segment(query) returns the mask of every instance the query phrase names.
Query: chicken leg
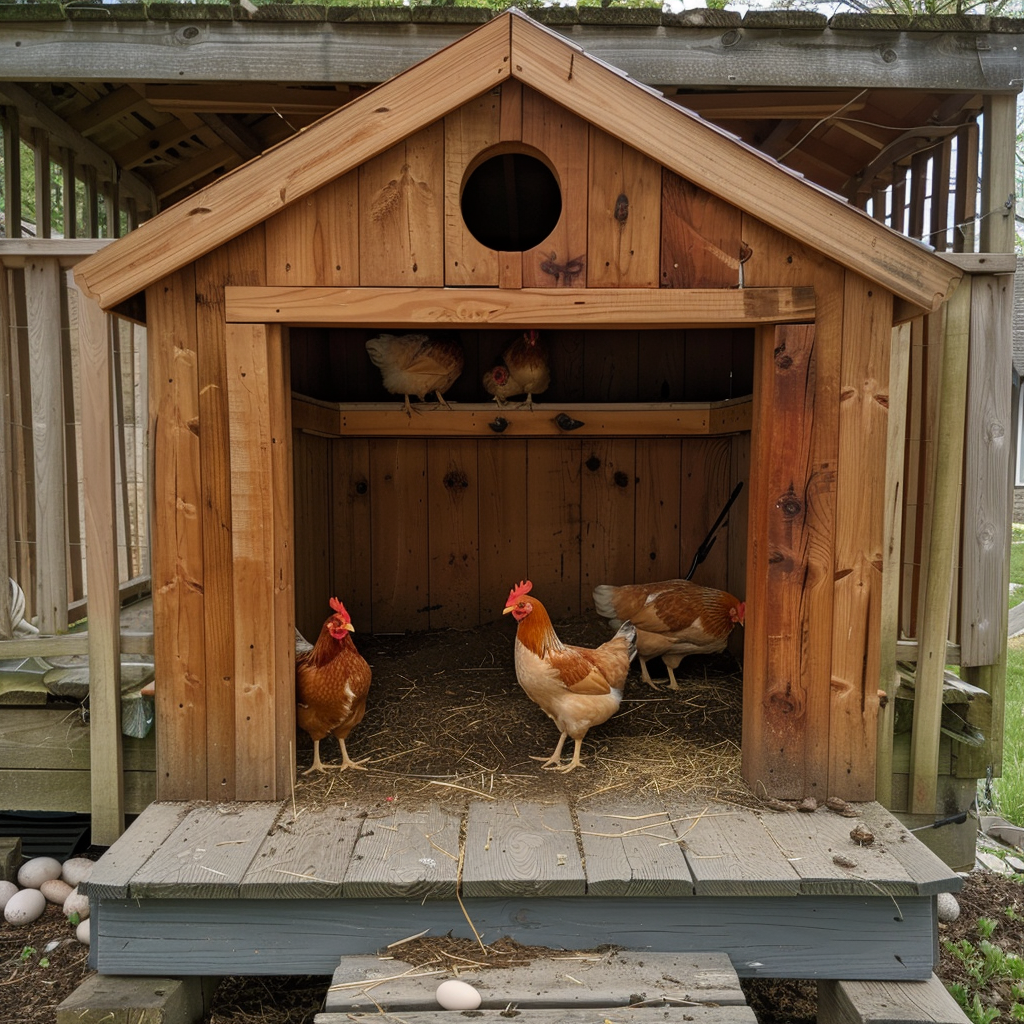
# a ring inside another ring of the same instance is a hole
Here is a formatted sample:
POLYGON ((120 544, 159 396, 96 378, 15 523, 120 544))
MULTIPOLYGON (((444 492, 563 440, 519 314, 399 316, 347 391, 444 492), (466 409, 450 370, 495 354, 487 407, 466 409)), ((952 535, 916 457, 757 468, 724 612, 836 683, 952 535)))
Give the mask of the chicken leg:
POLYGON ((563 772, 567 772, 583 765, 580 758, 582 738, 574 739, 575 748, 572 760, 566 765, 562 765, 560 761, 563 747, 569 733, 563 731, 553 752, 546 760, 542 757, 531 755, 532 759, 543 761, 541 768, 563 772))
POLYGON ((302 774, 307 775, 314 771, 324 772, 329 769, 338 770, 345 770, 349 768, 365 770, 362 766, 370 758, 365 758, 359 761, 353 761, 348 754, 345 739, 339 739, 342 756, 342 762, 338 765, 326 765, 320 760, 319 749, 320 740, 314 740, 314 757, 312 765, 302 774))

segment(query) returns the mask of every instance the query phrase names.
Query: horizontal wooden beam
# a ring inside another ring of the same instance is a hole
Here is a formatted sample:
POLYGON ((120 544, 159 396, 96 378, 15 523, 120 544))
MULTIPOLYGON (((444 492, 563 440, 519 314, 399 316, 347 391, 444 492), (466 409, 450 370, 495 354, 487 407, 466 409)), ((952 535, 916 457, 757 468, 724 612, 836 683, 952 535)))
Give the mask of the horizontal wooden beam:
POLYGON ((47 238, 17 238, 13 239, 0 239, 0 265, 10 268, 22 267, 28 262, 47 257, 57 257, 63 265, 70 266, 79 260, 91 255, 112 242, 113 238, 92 239, 64 238, 59 239, 47 238))
POLYGON ((962 270, 972 273, 999 274, 1015 273, 1017 266, 1017 255, 1011 252, 1001 253, 969 253, 939 252, 935 254, 962 270))
POLYGON ((644 437, 719 436, 751 430, 752 403, 750 398, 713 403, 614 404, 594 405, 536 403, 532 411, 511 405, 502 409, 493 404, 453 404, 449 410, 431 402, 414 405, 411 417, 400 403, 327 403, 295 395, 292 404, 292 428, 327 437, 491 437, 498 436, 520 438, 566 436, 580 437, 603 436, 644 437))
MULTIPOLYGON (((0 641, 0 659, 37 657, 41 658, 88 654, 88 633, 56 635, 42 635, 26 638, 0 641)), ((142 632, 121 632, 120 637, 120 654, 153 655, 153 634, 142 632)))
POLYGON ((225 290, 227 322, 241 323, 282 323, 296 325, 367 325, 399 329, 440 325, 474 327, 496 326, 530 328, 584 327, 627 328, 736 326, 814 320, 815 308, 813 288, 687 289, 570 289, 402 288, 258 287, 229 286, 225 290))

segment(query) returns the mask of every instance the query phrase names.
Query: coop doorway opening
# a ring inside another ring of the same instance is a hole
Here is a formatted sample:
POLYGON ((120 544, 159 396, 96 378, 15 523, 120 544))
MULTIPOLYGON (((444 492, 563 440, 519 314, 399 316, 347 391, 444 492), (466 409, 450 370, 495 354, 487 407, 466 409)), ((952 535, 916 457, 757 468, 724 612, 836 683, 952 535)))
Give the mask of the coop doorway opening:
POLYGON ((554 229, 561 215, 562 207, 561 189, 553 171, 538 155, 520 150, 490 150, 469 167, 462 189, 461 210, 466 227, 477 241, 491 249, 510 252, 526 251, 541 243, 554 229))

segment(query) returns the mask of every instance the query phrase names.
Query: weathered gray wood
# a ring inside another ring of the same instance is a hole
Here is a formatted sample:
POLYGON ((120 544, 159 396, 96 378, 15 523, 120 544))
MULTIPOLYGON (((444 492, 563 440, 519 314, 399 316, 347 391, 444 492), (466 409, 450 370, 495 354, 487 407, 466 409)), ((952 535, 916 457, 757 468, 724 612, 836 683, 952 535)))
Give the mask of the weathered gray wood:
MULTIPOLYGON (((614 1012, 614 1024, 756 1024, 756 1017, 748 1006, 685 1006, 681 1007, 643 1007, 637 1008, 617 1007, 614 1012)), ((515 1024, 601 1024, 593 1009, 565 1009, 531 1009, 527 1011, 516 1011, 515 1024)), ((373 1020, 382 1024, 464 1024, 466 1017, 458 1012, 436 1010, 407 1012, 399 1014, 374 1013, 373 1020)), ((509 1019, 503 1010, 474 1011, 472 1019, 483 1024, 507 1024, 509 1019)), ((315 1024, 351 1024, 352 1020, 350 1014, 320 1013, 313 1018, 315 1024)))
POLYGON ((16 882, 18 870, 22 860, 21 841, 20 837, 0 837, 0 880, 16 882))
POLYGON ((695 890, 698 895, 791 896, 800 892, 800 878, 783 852, 771 841, 759 815, 745 809, 714 806, 695 807, 692 803, 668 802, 668 810, 677 832, 685 844, 685 856, 695 881, 695 890))
POLYGON ((1007 634, 1008 561, 1006 539, 1010 533, 1010 463, 1015 433, 1011 404, 1011 375, 1005 369, 1012 364, 1013 276, 975 275, 972 280, 968 386, 964 452, 963 535, 961 582, 961 666, 993 665, 1000 661, 1007 634))
POLYGON ((982 252, 995 252, 1010 253, 1014 252, 1015 228, 1016 105, 1016 98, 1009 95, 988 95, 984 97, 983 113, 979 233, 979 247, 982 252))
POLYGON ((60 269, 56 258, 46 257, 27 263, 25 270, 29 367, 31 387, 33 459, 35 478, 35 532, 37 559, 36 606, 40 631, 47 633, 65 632, 68 624, 68 574, 66 562, 65 441, 63 394, 61 375, 60 269))
MULTIPOLYGON (((10 386, 8 352, 11 341, 12 314, 8 284, 8 273, 0 259, 0 423, 5 425, 0 432, 0 481, 9 481, 11 454, 9 432, 5 426, 12 421, 12 411, 10 407, 10 386)), ((2 585, 0 589, 0 641, 12 636, 11 607, 11 594, 9 585, 2 585)), ((0 547, 0 581, 7 581, 12 574, 6 540, 0 547)), ((9 502, 5 500, 0 503, 0 537, 5 538, 9 537, 9 502)))
MULTIPOLYGON (((544 1008, 621 1007, 637 1001, 640 993, 650 1005, 710 1004, 745 1005, 737 974, 724 953, 698 952, 684 955, 611 951, 593 955, 555 954, 524 965, 497 969, 476 968, 456 962, 459 978, 476 988, 481 997, 481 1009, 501 1009, 512 1003, 520 1012, 544 1008)), ((454 976, 447 961, 431 966, 418 967, 404 961, 366 957, 343 957, 334 974, 323 1008, 328 1012, 368 1013, 380 1007, 392 1012, 437 1010, 435 992, 439 982, 454 976)))
POLYGON ((824 809, 813 813, 785 812, 763 816, 764 828, 789 860, 800 878, 800 893, 861 894, 883 893, 895 896, 911 896, 917 894, 917 885, 898 859, 890 851, 881 834, 868 846, 858 846, 849 835, 860 819, 840 815, 824 809))
MULTIPOLYGON (((43 635, 25 639, 0 641, 0 659, 11 658, 65 656, 77 654, 88 654, 88 632, 59 636, 43 635)), ((119 645, 121 654, 153 654, 153 633, 121 632, 119 645)))
MULTIPOLYGON (((111 69, 121 69, 121 80, 169 81, 242 81, 258 66, 265 80, 287 82, 382 82, 462 37, 472 25, 374 22, 317 22, 201 21, 198 45, 167 45, 169 27, 162 21, 134 22, 130 34, 116 20, 76 22, 71 33, 62 22, 4 22, 0 27, 0 39, 10 80, 119 80, 110 76, 111 69)), ((793 34, 766 27, 724 33, 720 27, 694 28, 586 25, 559 28, 575 43, 639 81, 650 83, 686 82, 694 86, 819 87, 840 81, 851 88, 943 89, 954 81, 962 91, 1014 91, 1014 81, 1024 77, 1013 34, 978 33, 972 46, 937 46, 934 32, 830 30, 799 32, 800 46, 792 45, 793 34), (882 44, 894 59, 881 61, 877 55, 882 44), (983 45, 986 59, 977 59, 983 45)))
POLYGON ((134 874, 130 882, 130 893, 135 898, 152 897, 170 898, 187 895, 192 898, 237 897, 242 878, 282 808, 278 803, 236 803, 223 805, 202 805, 193 807, 174 831, 134 874))
MULTIPOLYGON (((8 770, 0 770, 0 790, 13 807, 29 807, 36 811, 54 811, 90 814, 93 807, 90 770, 55 771, 51 769, 28 769, 8 770)), ((142 812, 156 796, 155 771, 123 771, 121 780, 125 814, 134 814, 142 812)))
MULTIPOLYGON (((728 954, 740 977, 850 977, 874 979, 926 979, 932 971, 934 950, 931 897, 901 898, 898 916, 889 897, 805 896, 797 897, 695 897, 650 899, 572 898, 464 899, 466 911, 485 941, 492 942, 505 935, 524 943, 560 949, 590 949, 612 940, 625 949, 683 954, 712 948, 728 954)), ((373 953, 390 943, 428 929, 473 938, 459 903, 453 900, 253 900, 201 899, 102 900, 93 938, 97 971, 113 974, 330 974, 344 955, 373 953)))
POLYGON ((239 896, 245 898, 289 898, 340 897, 343 892, 342 882, 364 819, 349 808, 332 805, 317 811, 304 810, 295 821, 290 819, 287 813, 265 838, 243 877, 239 887, 239 896))
POLYGON ((999 252, 991 253, 957 252, 938 252, 937 256, 967 271, 974 273, 1001 274, 1013 274, 1016 270, 1017 256, 1011 252, 1003 253, 999 252))
POLYGON ((466 827, 465 854, 462 875, 462 893, 465 898, 508 895, 559 896, 583 895, 587 887, 571 815, 567 804, 514 803, 507 801, 486 802, 476 801, 470 804, 466 827))
POLYGON ((422 810, 399 810, 363 819, 360 833, 344 879, 344 892, 347 897, 417 897, 425 899, 452 899, 456 892, 460 819, 438 805, 431 805, 422 810))
POLYGON ((164 840, 176 829, 190 807, 188 803, 152 803, 141 813, 128 830, 103 854, 87 880, 80 883, 81 891, 87 893, 91 900, 106 898, 122 898, 128 895, 130 878, 153 854, 164 840))
POLYGON ((19 239, 0 239, 0 262, 9 267, 24 266, 26 262, 43 257, 59 257, 62 266, 71 265, 82 257, 90 255, 112 242, 113 238, 89 238, 85 239, 67 238, 54 239, 50 238, 21 238, 19 239))
POLYGON ((821 981, 818 985, 818 1024, 934 1024, 967 1024, 968 1019, 938 977, 932 974, 927 980, 899 982, 867 981, 821 981))
POLYGON ((585 863, 587 892, 588 896, 684 896, 693 894, 693 880, 666 813, 645 814, 635 801, 628 805, 607 802, 576 811, 585 863))
POLYGON ((128 978, 91 975, 57 1006, 55 1024, 184 1024, 193 1024, 201 1019, 213 990, 212 981, 199 978, 181 979, 162 977, 128 978))

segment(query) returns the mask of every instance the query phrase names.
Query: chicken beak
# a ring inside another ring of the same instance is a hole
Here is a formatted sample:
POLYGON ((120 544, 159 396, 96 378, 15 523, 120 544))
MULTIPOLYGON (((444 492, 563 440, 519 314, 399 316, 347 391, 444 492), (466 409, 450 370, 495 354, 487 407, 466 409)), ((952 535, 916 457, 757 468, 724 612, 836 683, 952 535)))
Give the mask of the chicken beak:
POLYGON ((344 624, 344 629, 350 632, 355 632, 354 626, 350 623, 344 624))
POLYGON ((502 615, 507 614, 512 612, 514 607, 510 606, 506 606, 503 610, 502 615))

